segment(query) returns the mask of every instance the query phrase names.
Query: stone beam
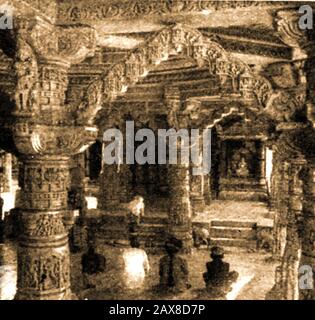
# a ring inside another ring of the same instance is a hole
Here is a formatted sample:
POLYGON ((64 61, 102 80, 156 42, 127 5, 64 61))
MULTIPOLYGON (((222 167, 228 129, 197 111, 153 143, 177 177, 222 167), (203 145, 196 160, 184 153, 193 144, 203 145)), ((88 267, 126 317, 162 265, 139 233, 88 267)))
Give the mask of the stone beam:
POLYGON ((287 2, 283 1, 254 1, 210 1, 198 0, 194 1, 176 0, 154 0, 149 3, 145 0, 137 0, 127 1, 123 0, 113 1, 107 1, 101 0, 93 1, 93 5, 88 1, 81 0, 77 1, 62 0, 58 4, 58 19, 59 23, 87 22, 90 21, 96 22, 113 19, 140 18, 146 16, 156 16, 178 14, 198 13, 209 14, 220 10, 231 9, 270 8, 274 8, 288 6, 287 2))

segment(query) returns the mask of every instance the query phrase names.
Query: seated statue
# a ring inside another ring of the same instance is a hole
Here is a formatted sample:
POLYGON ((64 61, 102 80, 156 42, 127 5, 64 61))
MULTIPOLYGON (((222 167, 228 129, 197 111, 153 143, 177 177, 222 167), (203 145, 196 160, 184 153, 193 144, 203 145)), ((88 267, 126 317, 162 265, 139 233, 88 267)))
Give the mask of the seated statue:
POLYGON ((244 178, 248 177, 249 173, 248 167, 246 161, 244 157, 243 156, 239 164, 238 163, 238 167, 236 171, 238 177, 240 177, 244 178))
POLYGON ((95 280, 93 276, 99 273, 101 273, 105 271, 106 261, 105 257, 102 255, 95 252, 95 249, 93 245, 90 245, 88 249, 87 253, 83 254, 82 257, 81 261, 83 277, 84 285, 87 288, 91 288, 96 287, 95 280))
POLYGON ((212 247, 210 256, 213 260, 206 264, 207 270, 203 275, 207 290, 211 292, 215 296, 223 296, 225 297, 227 293, 231 290, 231 284, 236 281, 238 277, 238 273, 234 271, 231 272, 229 271, 230 267, 229 263, 223 262, 224 252, 223 248, 219 247, 212 247))
POLYGON ((166 255, 160 259, 159 271, 160 281, 160 289, 165 290, 170 290, 173 292, 182 292, 186 290, 191 287, 188 280, 188 276, 189 272, 186 260, 181 257, 177 255, 183 246, 182 241, 173 237, 166 241, 165 245, 166 255))

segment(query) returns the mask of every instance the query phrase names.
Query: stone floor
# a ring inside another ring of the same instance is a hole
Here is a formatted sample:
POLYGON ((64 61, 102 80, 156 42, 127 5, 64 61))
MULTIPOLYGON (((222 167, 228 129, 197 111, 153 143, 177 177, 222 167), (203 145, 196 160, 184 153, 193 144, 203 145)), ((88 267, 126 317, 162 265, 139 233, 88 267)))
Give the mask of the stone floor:
MULTIPOLYGON (((96 289, 82 290, 82 283, 80 273, 80 255, 76 255, 72 256, 72 264, 75 269, 73 273, 73 289, 81 299, 166 299, 210 299, 204 291, 204 283, 202 277, 203 272, 205 272, 205 265, 209 258, 209 252, 205 249, 195 249, 191 255, 186 255, 190 272, 190 281, 192 288, 183 294, 176 296, 160 296, 154 289, 158 282, 158 261, 162 255, 150 255, 149 260, 151 267, 150 273, 146 278, 143 289, 134 290, 129 292, 121 290, 121 271, 122 265, 120 258, 124 249, 120 248, 100 245, 98 251, 106 256, 107 260, 107 271, 100 278, 102 289, 94 290, 96 289)), ((239 274, 239 278, 228 298, 231 300, 264 300, 267 292, 272 288, 274 282, 275 262, 268 262, 270 255, 263 252, 251 252, 245 249, 239 248, 226 248, 226 255, 225 260, 230 263, 231 270, 236 270, 239 274)))
MULTIPOLYGON (((77 295, 79 299, 192 299, 210 299, 205 293, 202 275, 205 270, 205 265, 209 258, 209 252, 205 249, 194 249, 192 254, 186 256, 190 272, 190 280, 192 288, 180 296, 160 296, 154 289, 158 282, 158 261, 162 255, 149 255, 149 260, 151 267, 150 273, 145 280, 143 288, 130 291, 122 289, 123 277, 122 271, 123 267, 122 254, 126 247, 110 246, 100 242, 97 246, 97 251, 105 256, 107 260, 106 272, 98 277, 98 285, 97 289, 84 290, 80 264, 81 254, 71 255, 72 265, 71 277, 73 290, 77 295)), ((231 264, 231 270, 236 270, 239 274, 239 278, 228 298, 239 300, 259 300, 264 299, 267 292, 274 284, 275 262, 267 262, 270 255, 262 251, 257 252, 243 248, 226 248, 225 260, 231 264)), ((226 220, 251 221, 259 221, 264 224, 273 222, 264 203, 255 202, 214 201, 206 210, 195 217, 195 221, 210 221, 215 219, 226 220)), ((16 290, 16 246, 10 242, 0 246, 0 300, 9 300, 13 298, 16 290)))
MULTIPOLYGON (((151 270, 144 283, 144 287, 131 291, 121 290, 122 261, 121 257, 125 247, 116 247, 99 244, 97 251, 105 255, 107 262, 106 272, 98 276, 100 289, 94 289, 84 290, 83 285, 80 262, 81 254, 72 255, 72 282, 73 290, 77 295, 79 299, 168 299, 210 299, 203 290, 204 286, 202 274, 205 270, 205 264, 209 259, 209 255, 207 249, 194 249, 192 254, 186 256, 188 262, 190 273, 190 280, 192 288, 179 296, 161 296, 153 289, 158 282, 158 261, 161 255, 149 255, 149 261, 151 266, 151 270)), ((225 260, 231 264, 231 270, 239 271, 239 281, 236 283, 235 290, 230 294, 229 299, 243 300, 262 300, 267 292, 273 285, 274 277, 275 263, 265 262, 269 255, 263 252, 250 252, 245 249, 239 248, 227 248, 225 260)), ((0 300, 9 300, 14 298, 16 278, 16 253, 14 244, 9 243, 0 246, 1 267, 0 268, 0 300)))

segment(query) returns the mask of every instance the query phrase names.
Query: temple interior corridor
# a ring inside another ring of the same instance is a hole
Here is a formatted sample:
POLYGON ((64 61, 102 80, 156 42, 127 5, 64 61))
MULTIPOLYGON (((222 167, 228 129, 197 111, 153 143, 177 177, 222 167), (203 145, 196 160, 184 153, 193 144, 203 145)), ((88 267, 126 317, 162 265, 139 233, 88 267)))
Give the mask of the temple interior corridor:
MULTIPOLYGON (((164 299, 166 292, 169 299, 286 300, 315 300, 315 28, 301 27, 300 1, 108 0, 0 0, 0 13, 7 17, 5 29, 0 15, 0 299, 30 300, 123 299, 164 299)), ((304 6, 313 18, 314 1, 304 6)))

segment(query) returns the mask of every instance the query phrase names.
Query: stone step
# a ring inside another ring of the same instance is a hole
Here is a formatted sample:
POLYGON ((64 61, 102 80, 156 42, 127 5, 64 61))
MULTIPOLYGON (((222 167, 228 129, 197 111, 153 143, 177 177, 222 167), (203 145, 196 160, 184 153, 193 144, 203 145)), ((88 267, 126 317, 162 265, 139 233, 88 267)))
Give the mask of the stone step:
MULTIPOLYGON (((112 224, 116 223, 118 224, 123 223, 127 223, 127 219, 126 215, 120 214, 110 214, 102 216, 101 220, 102 222, 100 223, 108 224, 112 224)), ((159 215, 158 214, 152 215, 149 214, 143 217, 143 223, 148 224, 162 224, 166 225, 168 221, 168 220, 167 216, 163 214, 159 215)))
POLYGON ((253 228, 255 224, 255 222, 250 221, 246 221, 228 220, 212 220, 211 222, 211 226, 220 227, 240 227, 249 228, 253 228))
POLYGON ((256 248, 256 241, 254 240, 242 239, 222 238, 211 238, 210 245, 210 246, 214 246, 233 247, 242 247, 250 249, 252 249, 256 248))
POLYGON ((144 223, 140 225, 140 231, 143 232, 149 232, 162 233, 166 230, 166 226, 162 224, 150 224, 144 223))
POLYGON ((251 228, 243 227, 227 227, 217 226, 213 227, 213 225, 210 229, 210 237, 217 238, 226 238, 247 239, 254 239, 255 235, 255 231, 251 228))
MULTIPOLYGON (((129 236, 127 224, 123 223, 121 224, 104 224, 99 230, 99 231, 104 239, 109 239, 111 238, 115 240, 120 239, 125 240, 123 239, 128 239, 129 236)), ((139 232, 139 240, 151 239, 155 239, 157 240, 163 238, 164 240, 165 230, 165 225, 159 224, 147 224, 143 223, 140 227, 139 232)))
POLYGON ((121 240, 129 239, 129 235, 128 231, 123 230, 117 231, 119 230, 100 229, 98 232, 98 237, 106 239, 114 239, 112 240, 123 239, 121 240))

